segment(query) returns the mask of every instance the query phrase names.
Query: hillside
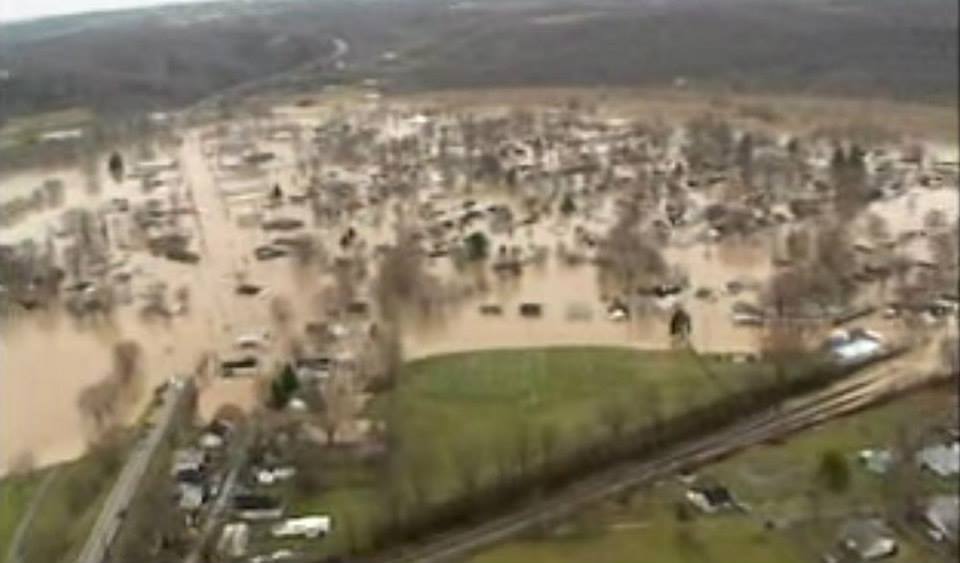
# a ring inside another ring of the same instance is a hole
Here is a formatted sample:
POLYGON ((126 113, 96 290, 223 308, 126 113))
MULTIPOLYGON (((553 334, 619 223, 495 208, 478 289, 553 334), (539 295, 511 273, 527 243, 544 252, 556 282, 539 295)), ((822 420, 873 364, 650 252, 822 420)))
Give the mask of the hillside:
POLYGON ((0 117, 83 105, 104 112, 151 109, 187 103, 227 87, 294 69, 304 69, 297 84, 312 86, 377 77, 391 88, 408 91, 440 88, 531 85, 661 85, 677 81, 759 91, 781 91, 880 96, 921 100, 951 100, 957 93, 957 5, 953 0, 644 0, 560 1, 360 0, 351 2, 293 0, 255 3, 213 3, 42 20, 0 27, 0 69, 10 74, 0 85, 0 117), (333 66, 338 38, 350 47, 341 66, 333 66))

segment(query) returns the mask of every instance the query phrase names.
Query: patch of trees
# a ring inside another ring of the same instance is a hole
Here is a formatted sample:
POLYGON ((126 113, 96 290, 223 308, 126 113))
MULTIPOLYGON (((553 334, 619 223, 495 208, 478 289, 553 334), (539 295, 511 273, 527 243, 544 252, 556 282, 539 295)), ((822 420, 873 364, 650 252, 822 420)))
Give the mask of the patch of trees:
POLYGON ((112 152, 109 158, 107 166, 109 174, 115 183, 121 183, 124 178, 125 166, 123 157, 117 152, 112 152))
POLYGON ((170 455, 160 455, 152 460, 150 468, 142 483, 125 516, 119 533, 110 550, 110 557, 120 561, 166 561, 175 556, 176 560, 183 560, 188 553, 193 539, 186 526, 184 515, 178 508, 175 498, 170 489, 170 479, 168 471, 170 455))
POLYGON ((637 210, 626 210, 600 243, 597 259, 601 277, 608 282, 604 286, 612 286, 624 294, 632 296, 641 288, 661 283, 668 272, 668 264, 660 251, 655 237, 642 231, 639 226, 639 215, 637 210))
POLYGON ((840 226, 825 225, 819 230, 812 242, 807 234, 798 234, 791 251, 797 258, 806 256, 806 260, 787 269, 778 271, 768 284, 763 296, 764 304, 778 317, 807 317, 813 314, 822 314, 831 309, 842 308, 849 302, 856 289, 852 276, 857 267, 857 261, 846 234, 840 226))
POLYGON ((65 273, 55 265, 53 253, 50 248, 44 248, 32 241, 28 241, 14 247, 0 245, 0 314, 10 314, 22 310, 30 310, 44 305, 57 295, 65 273))
POLYGON ((288 363, 273 380, 269 383, 269 394, 268 405, 275 410, 281 410, 285 408, 301 388, 300 383, 292 366, 288 363))
MULTIPOLYGON (((324 2, 290 2, 278 7, 244 6, 225 15, 213 8, 195 7, 198 17, 189 25, 166 26, 163 15, 79 16, 64 20, 54 32, 43 22, 15 25, 0 38, 0 68, 9 69, 13 78, 5 82, 5 111, 14 114, 82 105, 112 111, 144 110, 186 103, 216 91, 287 70, 303 63, 321 61, 285 84, 274 80, 270 86, 291 89, 388 74, 393 87, 414 89, 523 85, 670 84, 680 75, 692 83, 723 84, 737 88, 795 93, 801 91, 954 99, 957 84, 956 5, 946 0, 923 2, 896 0, 839 10, 826 10, 816 3, 673 3, 653 8, 644 3, 617 2, 591 11, 593 17, 563 25, 534 25, 529 19, 563 12, 564 7, 517 5, 488 10, 461 10, 452 18, 446 5, 426 0, 382 5, 324 2), (332 36, 350 38, 351 69, 341 72, 322 62, 335 48, 332 36), (379 56, 387 49, 405 53, 406 64, 383 67, 379 56), (198 16, 215 12, 217 19, 198 16)), ((770 113, 749 108, 743 111, 767 120, 770 113)))
POLYGON ((121 422, 143 394, 145 378, 141 346, 136 341, 127 340, 118 343, 113 347, 112 366, 111 371, 100 381, 82 390, 78 397, 77 404, 84 419, 89 424, 94 436, 100 436, 121 422))
POLYGON ((442 303, 439 293, 439 282, 426 270, 423 253, 410 233, 402 231, 398 234, 396 245, 388 249, 382 258, 373 284, 375 296, 382 317, 389 320, 395 319, 402 309, 407 309, 422 315, 429 315, 438 311, 442 303))
POLYGON ((723 170, 733 159, 736 151, 737 160, 743 160, 742 165, 746 165, 748 159, 752 158, 752 149, 749 136, 747 136, 747 145, 737 146, 732 127, 723 119, 713 115, 707 114, 695 118, 687 123, 686 130, 688 141, 685 150, 687 161, 692 171, 698 173, 714 170, 723 170))
POLYGON ((478 231, 467 236, 464 240, 464 246, 466 253, 466 258, 470 261, 481 261, 486 259, 489 254, 489 240, 485 234, 478 231))
POLYGON ((869 184, 865 161, 866 151, 857 145, 853 145, 847 149, 837 146, 831 159, 830 170, 833 184, 836 209, 844 217, 851 217, 863 208, 871 199, 871 188, 869 184))
POLYGON ((409 88, 472 87, 498 85, 670 84, 679 76, 694 84, 722 84, 744 89, 783 92, 825 92, 848 95, 884 93, 895 97, 936 97, 949 100, 956 94, 956 6, 946 1, 924 2, 923 17, 917 15, 916 3, 898 0, 860 7, 858 2, 845 11, 823 10, 812 4, 697 3, 681 2, 651 10, 646 4, 622 4, 579 22, 562 26, 532 26, 527 18, 505 11, 473 26, 469 36, 458 35, 454 41, 442 34, 430 43, 429 56, 414 61, 395 79, 409 88), (884 18, 908 18, 916 25, 889 26, 884 18), (571 36, 579 37, 575 45, 569 41, 571 36))

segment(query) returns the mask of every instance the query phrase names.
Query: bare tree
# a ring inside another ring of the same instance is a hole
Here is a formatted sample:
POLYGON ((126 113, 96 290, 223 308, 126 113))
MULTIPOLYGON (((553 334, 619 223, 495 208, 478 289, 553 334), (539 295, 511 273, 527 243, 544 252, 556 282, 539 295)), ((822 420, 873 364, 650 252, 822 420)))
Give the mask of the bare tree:
POLYGON ((294 316, 293 307, 290 301, 286 296, 280 295, 276 295, 271 299, 269 307, 271 319, 276 327, 281 331, 285 333, 289 330, 294 316))
POLYGON ((846 232, 837 227, 826 226, 819 231, 814 244, 812 261, 808 263, 795 265, 788 269, 779 271, 770 281, 763 295, 764 304, 773 310, 776 318, 785 318, 808 313, 811 305, 816 305, 823 309, 836 306, 842 306, 849 302, 855 289, 851 276, 857 266, 856 259, 847 240, 846 232))
POLYGON ((371 345, 361 359, 363 367, 362 374, 367 381, 367 388, 374 391, 387 390, 393 388, 398 380, 403 363, 403 354, 402 339, 397 325, 383 324, 385 325, 377 325, 376 333, 370 337, 371 345))
POLYGON ((841 217, 852 217, 863 208, 869 199, 865 161, 865 152, 858 145, 853 145, 847 152, 841 147, 836 148, 831 163, 831 169, 835 198, 836 208, 841 217))
POLYGON ((708 114, 696 117, 687 123, 686 129, 688 140, 685 150, 685 155, 690 166, 696 173, 713 167, 721 167, 726 165, 734 154, 735 142, 732 129, 728 123, 718 116, 708 114))
POLYGON ((320 424, 326 434, 328 445, 335 445, 341 433, 349 423, 355 419, 359 409, 358 398, 347 378, 342 375, 334 374, 320 384, 323 403, 323 407, 320 418, 320 424))
POLYGON ((789 231, 786 238, 786 246, 789 259, 793 262, 807 262, 812 256, 812 247, 811 238, 809 232, 802 228, 794 228, 789 231))
POLYGON ((761 356, 773 366, 775 380, 780 384, 788 378, 788 367, 795 364, 803 355, 806 350, 807 335, 802 324, 785 319, 775 317, 770 319, 765 323, 760 346, 761 356))
POLYGON ((401 229, 397 237, 396 245, 382 258, 374 284, 375 292, 381 315, 388 320, 396 318, 402 308, 412 306, 416 312, 426 316, 437 311, 438 282, 429 275, 425 268, 422 254, 411 234, 401 229))
POLYGON ((668 264, 657 247, 653 237, 644 235, 639 228, 639 215, 637 211, 626 210, 599 246, 598 260, 601 270, 601 276, 606 279, 621 292, 631 295, 642 286, 662 280, 668 271, 668 264))
POLYGON ((113 352, 113 378, 125 389, 133 389, 143 383, 142 379, 144 375, 142 361, 142 348, 138 342, 131 340, 125 340, 115 345, 113 352))
POLYGON ((94 436, 98 438, 119 423, 143 392, 144 376, 142 361, 142 352, 139 344, 134 341, 124 341, 115 345, 113 353, 113 366, 111 372, 102 380, 82 390, 78 396, 77 404, 83 416, 92 426, 94 436))

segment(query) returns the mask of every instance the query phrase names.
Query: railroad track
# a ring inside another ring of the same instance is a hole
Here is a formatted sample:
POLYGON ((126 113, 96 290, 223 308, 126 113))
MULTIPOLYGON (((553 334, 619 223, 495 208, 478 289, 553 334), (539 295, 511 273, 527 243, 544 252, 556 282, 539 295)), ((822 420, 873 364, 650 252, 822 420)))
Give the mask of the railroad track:
POLYGON ((788 401, 778 408, 769 409, 704 437, 671 448, 655 459, 623 464, 581 481, 546 499, 538 501, 519 510, 470 529, 451 533, 424 544, 370 558, 369 563, 439 563, 459 559, 479 548, 508 539, 539 523, 553 521, 573 513, 576 509, 614 495, 627 489, 649 484, 689 467, 703 464, 753 445, 769 441, 853 412, 939 377, 935 375, 921 375, 911 369, 921 351, 916 351, 840 380, 826 388, 788 401))

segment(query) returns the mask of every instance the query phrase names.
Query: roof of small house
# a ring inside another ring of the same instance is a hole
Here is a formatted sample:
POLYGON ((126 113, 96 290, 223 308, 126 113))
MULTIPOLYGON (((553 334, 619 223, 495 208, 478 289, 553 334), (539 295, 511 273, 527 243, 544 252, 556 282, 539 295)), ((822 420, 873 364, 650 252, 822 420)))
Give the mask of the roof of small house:
POLYGON ((939 444, 925 448, 917 454, 917 461, 923 467, 942 477, 947 477, 960 473, 960 441, 955 441, 948 444, 939 444))
POLYGON ((934 497, 930 500, 924 512, 924 516, 928 522, 952 541, 957 541, 960 528, 960 498, 956 495, 945 494, 934 497))
POLYGON ((861 558, 866 560, 880 558, 896 549, 896 541, 886 524, 882 520, 873 518, 848 521, 841 530, 842 545, 848 550, 857 553, 861 558))

